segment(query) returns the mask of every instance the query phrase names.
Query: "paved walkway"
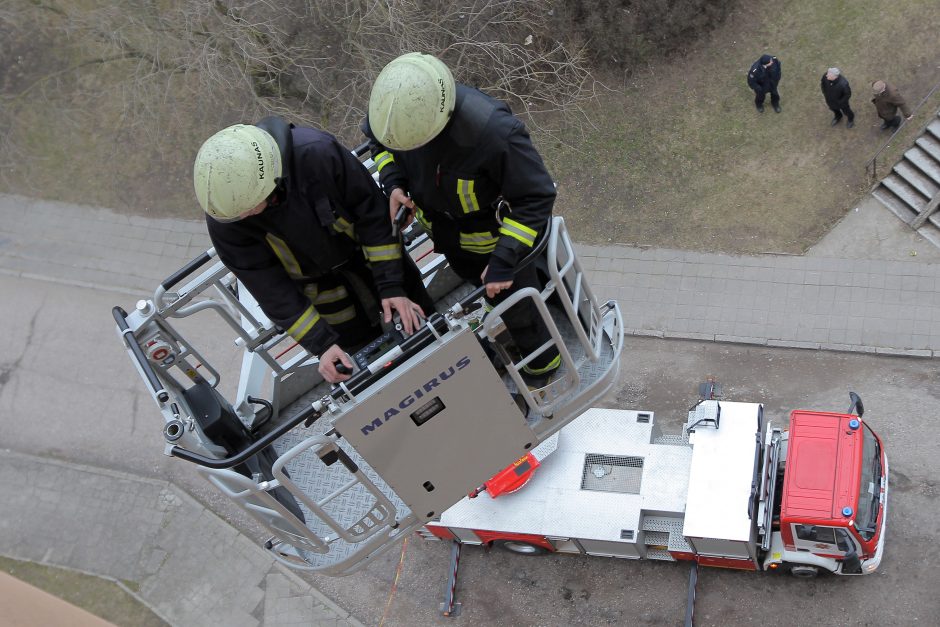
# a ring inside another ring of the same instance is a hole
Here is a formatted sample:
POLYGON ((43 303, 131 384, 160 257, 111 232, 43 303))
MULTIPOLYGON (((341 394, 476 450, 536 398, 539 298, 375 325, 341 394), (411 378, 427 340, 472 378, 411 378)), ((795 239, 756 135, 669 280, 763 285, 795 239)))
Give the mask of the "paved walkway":
MULTIPOLYGON (((888 212, 867 201, 808 256, 737 256, 614 246, 578 246, 579 254, 599 298, 619 300, 628 332, 638 335, 779 346, 933 357, 940 351, 940 252, 908 232, 888 212)), ((358 624, 351 616, 294 574, 277 564, 259 547, 170 483, 0 450, 0 554, 92 572, 119 580, 168 622, 180 625, 325 625, 358 624), (208 560, 218 565, 214 581, 194 576, 208 560)), ((125 217, 110 211, 0 194, 0 274, 119 292, 114 299, 130 308, 136 299, 151 294, 159 282, 209 247, 202 222, 125 217)), ((17 364, 0 355, 0 391, 17 364)), ((96 325, 101 321, 78 320, 78 324, 96 325)))
POLYGON ((899 261, 842 259, 772 255, 744 257, 655 249, 645 251, 622 247, 580 247, 579 253, 596 293, 603 298, 615 298, 620 304, 628 334, 762 345, 931 357, 940 355, 940 264, 899 261))
POLYGON ((279 626, 336 627, 361 624, 302 579, 277 563, 254 543, 180 489, 166 482, 0 450, 0 501, 3 505, 0 521, 0 554, 17 559, 64 567, 107 577, 117 582, 171 625, 279 626), (213 563, 213 577, 203 577, 205 563, 213 563))
MULTIPOLYGON (((917 242, 913 233, 896 236, 911 238, 898 253, 899 260, 784 255, 740 256, 618 246, 577 246, 598 297, 618 299, 629 334, 746 343, 771 346, 852 351, 932 357, 940 354, 940 259, 932 245, 917 242), (902 259, 919 245, 922 255, 902 259)), ((161 280, 210 247, 203 222, 122 216, 109 211, 0 194, 0 272, 145 295, 150 294, 161 280)), ((865 209, 894 229, 900 222, 870 198, 865 209)))

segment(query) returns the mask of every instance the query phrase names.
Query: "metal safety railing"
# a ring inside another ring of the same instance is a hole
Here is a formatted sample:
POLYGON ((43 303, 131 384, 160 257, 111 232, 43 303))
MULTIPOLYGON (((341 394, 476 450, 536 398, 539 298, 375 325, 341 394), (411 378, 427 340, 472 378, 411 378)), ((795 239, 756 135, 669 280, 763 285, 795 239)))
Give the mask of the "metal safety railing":
MULTIPOLYGON (((520 301, 530 299, 550 336, 547 342, 516 362, 497 342, 497 348, 520 395, 532 411, 547 417, 560 409, 567 413, 578 412, 587 406, 582 402, 577 410, 567 405, 577 393, 579 400, 597 400, 584 387, 583 375, 591 364, 601 364, 606 358, 617 364, 623 340, 622 323, 619 307, 614 301, 599 303, 588 285, 563 220, 556 216, 548 232, 547 261, 548 282, 541 293, 532 288, 520 289, 493 308, 483 325, 485 334, 493 339, 496 335, 499 316, 520 301), (558 370, 560 376, 539 390, 529 390, 519 372, 540 355, 551 348, 557 349, 562 363, 558 370), (546 303, 553 298, 560 304, 566 327, 574 334, 570 342, 565 341, 546 303), (579 349, 576 357, 573 352, 575 347, 579 349)), ((590 383, 588 387, 606 388, 619 369, 615 366, 590 383)), ((558 429, 547 424, 531 425, 541 438, 558 429)))
MULTIPOLYGON (((504 431, 506 444, 481 461, 471 460, 460 466, 460 473, 475 472, 466 481, 475 485, 503 453, 544 441, 607 391, 616 379, 623 340, 623 322, 616 302, 598 302, 587 281, 562 218, 556 216, 516 269, 532 264, 545 273, 545 289, 525 288, 497 305, 474 326, 476 312, 484 311, 484 288, 451 281, 445 257, 433 258, 420 269, 426 283, 448 291, 435 299, 443 310, 430 313, 420 329, 363 366, 347 380, 328 389, 311 368, 317 361, 266 318, 257 303, 210 249, 165 279, 156 289, 151 300, 141 300, 129 314, 118 306, 111 311, 130 358, 164 416, 165 453, 192 463, 215 487, 273 534, 266 546, 278 560, 292 567, 338 575, 354 571, 458 498, 463 478, 454 479, 448 456, 425 459, 421 473, 437 473, 413 479, 384 457, 383 447, 357 449, 339 420, 358 411, 372 416, 370 405, 386 385, 395 385, 426 362, 439 345, 485 357, 477 342, 487 339, 497 346, 515 386, 483 367, 474 376, 502 399, 490 403, 488 415, 504 431), (207 310, 219 316, 242 350, 242 367, 234 404, 217 390, 222 377, 177 325, 183 320, 207 310), (501 341, 501 314, 523 299, 532 299, 552 339, 513 363, 501 341), (529 392, 518 371, 551 346, 557 347, 566 368, 558 381, 529 392), (537 422, 512 421, 523 408, 512 396, 514 386, 529 408, 544 417, 537 422), (429 514, 413 513, 414 501, 429 504, 429 514), (270 384, 271 401, 254 397, 270 384), (549 313, 548 299, 562 312, 549 313), (317 399, 296 400, 316 393, 317 399)), ((478 428, 455 410, 473 403, 456 392, 451 412, 430 427, 446 424, 461 434, 478 428)), ((403 233, 407 251, 413 256, 427 235, 408 232, 403 233)), ((415 446, 440 449, 435 430, 415 446)), ((363 145, 353 151, 372 170, 363 145)))

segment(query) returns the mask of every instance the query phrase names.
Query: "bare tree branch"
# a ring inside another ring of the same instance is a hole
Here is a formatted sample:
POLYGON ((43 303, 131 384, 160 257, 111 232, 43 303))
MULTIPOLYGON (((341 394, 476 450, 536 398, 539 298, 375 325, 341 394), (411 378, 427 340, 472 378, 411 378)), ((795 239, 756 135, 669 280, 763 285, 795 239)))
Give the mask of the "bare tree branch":
MULTIPOLYGON (((465 0, 455 3, 433 0, 174 0, 159 3, 148 0, 102 0, 64 9, 45 0, 30 0, 35 6, 58 15, 63 36, 84 46, 85 57, 58 74, 87 70, 90 64, 114 66, 106 75, 116 84, 124 109, 123 123, 159 141, 176 113, 166 111, 168 102, 188 102, 206 111, 223 111, 247 121, 269 113, 284 115, 293 121, 327 128, 348 141, 358 140, 358 126, 365 113, 372 82, 388 61, 404 52, 421 51, 438 55, 451 67, 457 79, 507 101, 534 127, 550 133, 544 121, 561 119, 569 131, 590 123, 583 106, 594 97, 597 86, 589 73, 583 51, 555 38, 550 22, 550 2, 531 0, 465 0)), ((55 78, 50 75, 37 79, 37 84, 55 78)))

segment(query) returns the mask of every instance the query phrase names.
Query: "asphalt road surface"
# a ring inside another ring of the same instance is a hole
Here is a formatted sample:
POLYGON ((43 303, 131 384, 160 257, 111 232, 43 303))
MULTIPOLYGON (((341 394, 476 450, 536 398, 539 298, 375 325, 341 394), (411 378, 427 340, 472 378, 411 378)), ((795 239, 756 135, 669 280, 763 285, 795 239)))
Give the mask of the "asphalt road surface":
MULTIPOLYGON (((849 406, 848 391, 857 391, 865 401, 867 422, 884 438, 890 459, 891 479, 886 555, 878 573, 864 577, 826 577, 807 582, 781 576, 715 569, 701 570, 696 611, 697 625, 940 625, 940 575, 933 567, 940 557, 937 491, 936 421, 940 413, 940 386, 934 360, 631 337, 626 339, 619 385, 602 401, 605 406, 654 411, 663 430, 677 432, 702 380, 710 378, 722 382, 724 399, 765 403, 767 418, 781 422, 796 408, 844 411, 849 406)), ((0 420, 4 447, 174 481, 250 535, 261 540, 262 532, 224 500, 184 462, 162 456, 162 419, 126 359, 106 313, 126 297, 77 287, 0 276, 3 292, 18 295, 0 305, 9 333, 2 342, 17 377, 0 377, 4 400, 0 420), (99 319, 103 324, 74 327, 69 321, 99 319)), ((401 552, 393 548, 362 572, 343 579, 311 577, 312 583, 367 625, 468 625, 681 624, 685 609, 689 565, 562 555, 526 557, 468 546, 464 548, 457 594, 464 607, 460 617, 444 619, 438 613, 448 569, 448 546, 409 537, 396 587, 401 552)), ((229 346, 208 342, 209 360, 229 346)), ((238 366, 234 354, 222 367, 238 366)), ((212 577, 211 563, 200 576, 212 577)))

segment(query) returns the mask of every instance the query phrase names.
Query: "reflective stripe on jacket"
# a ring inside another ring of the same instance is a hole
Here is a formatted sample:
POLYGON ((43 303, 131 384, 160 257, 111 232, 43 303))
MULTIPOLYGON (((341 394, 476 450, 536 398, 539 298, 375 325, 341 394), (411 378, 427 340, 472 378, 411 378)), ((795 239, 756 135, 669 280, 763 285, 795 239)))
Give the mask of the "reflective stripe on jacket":
POLYGON ((416 217, 427 230, 430 226, 436 249, 445 254, 459 251, 470 254, 490 255, 488 280, 510 280, 517 262, 530 250, 550 219, 556 194, 554 184, 523 123, 513 115, 507 105, 467 86, 457 85, 455 113, 448 126, 428 144, 409 151, 392 151, 376 142, 366 122, 363 129, 373 142, 373 156, 383 188, 389 193, 396 187, 408 192, 420 210, 416 217))
POLYGON ((330 325, 347 321, 355 312, 350 295, 345 293, 340 306, 332 304, 336 295, 316 292, 316 280, 326 276, 332 277, 347 264, 360 265, 368 260, 378 298, 404 296, 401 244, 391 233, 387 201, 364 166, 331 135, 317 129, 292 127, 288 135, 290 146, 281 146, 287 176, 282 181, 285 199, 257 215, 224 224, 206 216, 209 235, 220 258, 254 296, 267 316, 309 351, 318 355, 332 344, 343 341, 330 325))

